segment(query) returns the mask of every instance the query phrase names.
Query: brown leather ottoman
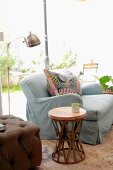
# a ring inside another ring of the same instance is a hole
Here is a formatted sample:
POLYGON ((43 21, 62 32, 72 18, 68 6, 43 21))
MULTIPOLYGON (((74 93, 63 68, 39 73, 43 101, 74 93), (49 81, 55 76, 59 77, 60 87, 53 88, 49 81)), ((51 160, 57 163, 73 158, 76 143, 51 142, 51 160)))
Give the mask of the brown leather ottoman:
POLYGON ((32 169, 41 164, 42 156, 42 145, 39 133, 40 129, 39 126, 27 121, 25 121, 17 117, 10 115, 3 115, 5 116, 0 116, 0 123, 4 124, 6 128, 6 130, 0 132, 0 170, 28 170, 32 169))

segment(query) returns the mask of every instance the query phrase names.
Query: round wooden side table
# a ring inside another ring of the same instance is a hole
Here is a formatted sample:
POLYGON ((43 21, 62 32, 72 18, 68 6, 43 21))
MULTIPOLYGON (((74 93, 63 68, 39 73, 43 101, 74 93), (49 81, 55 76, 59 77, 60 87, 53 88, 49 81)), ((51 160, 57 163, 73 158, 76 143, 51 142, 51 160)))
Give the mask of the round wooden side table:
POLYGON ((80 140, 80 132, 82 124, 83 119, 84 121, 86 110, 80 108, 80 111, 77 113, 72 113, 72 108, 70 107, 58 107, 60 108, 56 108, 49 111, 49 115, 52 121, 56 132, 57 140, 55 149, 52 154, 52 158, 55 162, 65 164, 72 164, 80 162, 84 160, 86 156, 80 140))

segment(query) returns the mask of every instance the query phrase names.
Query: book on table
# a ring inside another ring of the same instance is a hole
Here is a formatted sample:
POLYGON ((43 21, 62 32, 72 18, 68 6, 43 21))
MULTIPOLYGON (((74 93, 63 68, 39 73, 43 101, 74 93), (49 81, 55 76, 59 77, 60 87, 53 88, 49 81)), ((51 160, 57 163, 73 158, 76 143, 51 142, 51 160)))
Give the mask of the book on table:
POLYGON ((5 125, 4 125, 0 123, 0 131, 2 131, 6 130, 6 129, 5 125))

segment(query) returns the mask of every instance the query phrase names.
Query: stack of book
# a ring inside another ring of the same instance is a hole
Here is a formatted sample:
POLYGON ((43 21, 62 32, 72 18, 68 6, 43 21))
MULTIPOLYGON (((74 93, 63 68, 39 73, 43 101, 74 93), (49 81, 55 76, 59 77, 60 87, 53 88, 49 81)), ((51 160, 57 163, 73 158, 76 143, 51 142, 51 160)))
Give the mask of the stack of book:
POLYGON ((6 129, 5 125, 4 125, 0 123, 0 132, 6 130, 6 129))

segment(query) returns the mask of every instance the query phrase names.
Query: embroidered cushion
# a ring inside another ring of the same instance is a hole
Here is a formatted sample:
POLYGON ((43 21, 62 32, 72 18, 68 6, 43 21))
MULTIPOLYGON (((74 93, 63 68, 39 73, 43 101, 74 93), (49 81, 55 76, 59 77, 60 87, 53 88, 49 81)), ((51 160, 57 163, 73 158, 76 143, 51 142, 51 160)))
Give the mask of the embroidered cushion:
POLYGON ((66 75, 66 76, 62 74, 47 70, 44 70, 46 77, 47 75, 47 80, 48 92, 51 96, 60 95, 61 95, 69 93, 76 93, 80 95, 81 95, 81 88, 80 83, 76 76, 74 75, 66 75))

